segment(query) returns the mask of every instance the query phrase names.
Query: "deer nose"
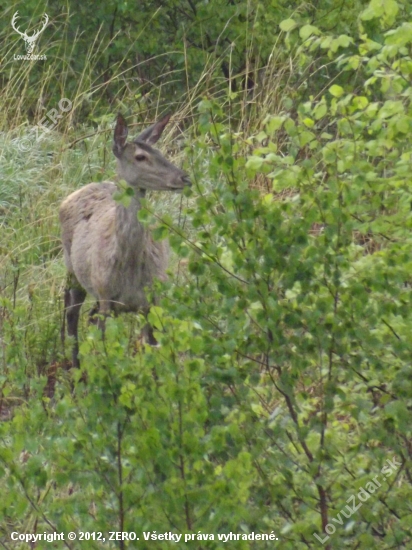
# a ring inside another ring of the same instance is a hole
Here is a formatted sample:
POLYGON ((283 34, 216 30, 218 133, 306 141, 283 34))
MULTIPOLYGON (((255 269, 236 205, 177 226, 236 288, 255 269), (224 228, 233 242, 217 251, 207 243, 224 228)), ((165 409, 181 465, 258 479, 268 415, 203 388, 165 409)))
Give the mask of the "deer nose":
POLYGON ((186 175, 182 177, 182 180, 184 184, 188 186, 192 186, 192 183, 189 176, 187 175, 186 175))

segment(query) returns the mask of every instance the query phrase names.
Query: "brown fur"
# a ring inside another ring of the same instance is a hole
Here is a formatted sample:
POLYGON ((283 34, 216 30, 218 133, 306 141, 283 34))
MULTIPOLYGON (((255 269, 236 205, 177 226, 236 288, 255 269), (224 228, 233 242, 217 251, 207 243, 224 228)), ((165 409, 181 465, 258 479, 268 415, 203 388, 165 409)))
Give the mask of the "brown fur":
MULTIPOLYGON (((115 130, 113 150, 118 160, 118 172, 135 191, 128 208, 112 199, 117 187, 113 182, 91 183, 73 193, 62 202, 60 209, 60 219, 65 260, 71 281, 65 295, 69 336, 74 336, 73 365, 79 366, 77 334, 80 309, 87 293, 93 295, 99 302, 99 313, 106 315, 110 312, 132 311, 147 314, 150 306, 145 294, 145 287, 150 287, 154 278, 164 279, 168 261, 168 245, 165 241, 154 242, 150 233, 137 219, 141 199, 147 189, 158 190, 176 190, 190 184, 186 174, 163 157, 160 152, 152 148, 150 144, 156 143, 170 117, 166 117, 146 130, 133 143, 126 143, 127 125, 119 114, 115 130)), ((150 343, 155 343, 150 326, 146 330, 150 343)), ((100 327, 104 329, 104 322, 100 320, 100 327)))

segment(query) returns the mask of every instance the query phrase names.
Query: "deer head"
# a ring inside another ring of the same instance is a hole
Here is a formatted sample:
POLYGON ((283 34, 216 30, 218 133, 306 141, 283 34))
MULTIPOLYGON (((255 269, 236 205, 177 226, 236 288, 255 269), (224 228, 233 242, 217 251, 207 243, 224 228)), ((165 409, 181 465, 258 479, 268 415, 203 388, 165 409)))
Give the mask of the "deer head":
POLYGON ((11 22, 13 28, 17 33, 21 35, 25 42, 27 53, 32 53, 35 45, 35 41, 36 41, 38 37, 48 24, 49 18, 46 13, 43 17, 45 18, 43 26, 40 30, 34 32, 32 36, 28 36, 26 32, 22 33, 19 29, 19 27, 16 27, 15 24, 18 17, 18 11, 16 11, 12 19, 12 24, 11 22))
POLYGON ((146 129, 131 142, 127 142, 128 128, 125 120, 120 113, 117 118, 114 134, 113 152, 118 162, 118 173, 130 186, 145 190, 180 190, 187 186, 191 185, 189 177, 184 172, 169 161, 156 149, 151 146, 157 142, 170 118, 170 113, 146 129))

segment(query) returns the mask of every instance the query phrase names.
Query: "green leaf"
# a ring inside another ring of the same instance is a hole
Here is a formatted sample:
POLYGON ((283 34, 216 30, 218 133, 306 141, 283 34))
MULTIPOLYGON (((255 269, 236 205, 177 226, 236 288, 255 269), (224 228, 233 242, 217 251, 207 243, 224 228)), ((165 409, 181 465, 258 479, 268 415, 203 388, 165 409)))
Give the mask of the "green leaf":
POLYGON ((335 97, 340 97, 343 95, 344 91, 342 87, 338 85, 334 84, 336 85, 332 85, 329 89, 329 92, 335 97))
POLYGON ((166 225, 162 225, 157 227, 152 230, 152 234, 153 236, 155 241, 159 241, 163 240, 167 238, 169 234, 169 229, 166 225))
POLYGON ((323 102, 316 105, 316 107, 314 109, 314 116, 316 120, 318 120, 322 118, 326 115, 327 111, 327 106, 325 102, 323 102))
POLYGON ((369 103, 368 99, 364 96, 357 96, 353 98, 352 102, 356 109, 361 110, 362 110, 366 109, 369 103))
POLYGON ((134 196, 134 192, 132 188, 129 186, 124 189, 120 189, 116 191, 113 195, 113 199, 117 202, 121 203, 125 208, 128 208, 131 202, 132 196, 134 196))
POLYGON ((371 0, 369 5, 360 15, 361 20, 367 21, 376 18, 381 18, 385 24, 393 24, 399 9, 398 5, 396 0, 371 0))
POLYGON ((347 35, 340 35, 337 40, 338 40, 340 46, 344 48, 348 48, 347 47, 354 42, 353 38, 347 35))
POLYGON ((279 26, 281 30, 285 32, 289 32, 295 28, 296 28, 297 24, 293 19, 286 19, 281 22, 279 26))
POLYGON ((300 37, 304 40, 305 40, 313 34, 320 34, 320 32, 318 28, 312 25, 307 24, 302 27, 301 28, 299 32, 300 37))
POLYGON ((308 117, 305 117, 302 122, 303 122, 304 125, 309 128, 313 128, 315 124, 314 120, 308 117))
POLYGON ((145 208, 141 208, 138 213, 138 220, 141 221, 147 221, 149 218, 149 213, 147 209, 145 208))
POLYGON ((396 127, 400 133, 408 134, 410 131, 411 126, 409 118, 401 118, 397 120, 396 125, 396 127))
POLYGON ((392 30, 386 33, 385 44, 390 45, 394 45, 403 46, 412 42, 412 23, 403 23, 401 26, 394 30, 392 30))
POLYGON ((359 15, 362 20, 369 20, 374 18, 381 17, 384 13, 385 9, 384 4, 387 0, 371 0, 368 7, 359 15))
POLYGON ((248 168, 255 171, 259 171, 262 167, 264 163, 264 159, 262 157, 254 156, 250 156, 247 161, 246 164, 246 168, 248 168))

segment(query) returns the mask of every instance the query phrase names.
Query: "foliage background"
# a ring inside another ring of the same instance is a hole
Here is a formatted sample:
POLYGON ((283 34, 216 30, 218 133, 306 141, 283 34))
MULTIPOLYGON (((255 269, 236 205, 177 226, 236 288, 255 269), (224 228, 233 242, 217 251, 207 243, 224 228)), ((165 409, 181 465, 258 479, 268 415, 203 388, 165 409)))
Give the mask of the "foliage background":
MULTIPOLYGON (((175 547, 222 548, 217 534, 275 533, 278 548, 409 548, 411 544, 411 414, 412 396, 410 279, 411 265, 411 41, 410 2, 389 0, 300 3, 256 1, 188 1, 130 3, 109 1, 100 6, 71 1, 63 5, 10 2, 2 7, 1 36, 0 325, 0 488, 0 542, 4 548, 25 548, 10 540, 11 532, 134 531, 143 540, 142 532, 194 533, 195 539, 175 547), (150 314, 162 346, 156 350, 138 342, 142 319, 133 315, 109 320, 104 346, 97 330, 82 319, 82 372, 67 371, 70 342, 62 342, 64 271, 56 212, 60 201, 78 186, 115 176, 110 144, 114 112, 123 111, 136 129, 170 109, 175 115, 162 147, 167 155, 190 172, 194 183, 191 195, 149 197, 140 213, 141 221, 153 227, 157 239, 169 237, 174 251, 168 283, 157 287, 163 301, 150 314), (37 42, 35 53, 47 55, 47 60, 32 62, 13 59, 24 52, 24 44, 9 24, 18 9, 21 29, 34 29, 46 11, 51 22, 37 42), (38 124, 65 96, 74 105, 51 132, 39 132, 38 124)), ((134 542, 88 540, 87 548, 133 548, 134 542)), ((274 548, 274 542, 237 541, 237 548, 274 548)), ((150 548, 169 548, 168 541, 150 540, 150 548)), ((76 549, 81 544, 64 541, 64 547, 76 549)))

